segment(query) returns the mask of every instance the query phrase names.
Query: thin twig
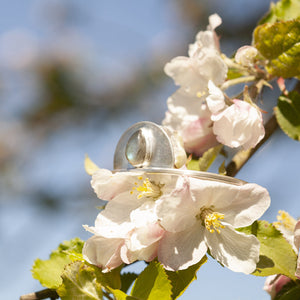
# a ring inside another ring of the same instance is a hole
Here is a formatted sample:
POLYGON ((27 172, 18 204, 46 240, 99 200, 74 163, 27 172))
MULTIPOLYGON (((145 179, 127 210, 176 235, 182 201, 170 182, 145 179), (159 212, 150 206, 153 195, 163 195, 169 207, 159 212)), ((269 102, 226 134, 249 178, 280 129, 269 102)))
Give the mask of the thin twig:
POLYGON ((112 300, 114 299, 109 295, 109 293, 105 291, 104 291, 103 290, 103 294, 107 299, 112 300))
POLYGON ((226 175, 234 177, 244 165, 252 156, 269 138, 275 131, 278 127, 278 123, 274 114, 265 125, 265 135, 263 139, 257 144, 255 148, 244 151, 240 151, 232 158, 231 162, 227 165, 226 170, 226 175))
POLYGON ((37 291, 37 292, 24 295, 23 294, 20 298, 20 300, 38 300, 50 298, 52 300, 58 299, 59 297, 55 290, 51 289, 43 289, 45 290, 37 291))

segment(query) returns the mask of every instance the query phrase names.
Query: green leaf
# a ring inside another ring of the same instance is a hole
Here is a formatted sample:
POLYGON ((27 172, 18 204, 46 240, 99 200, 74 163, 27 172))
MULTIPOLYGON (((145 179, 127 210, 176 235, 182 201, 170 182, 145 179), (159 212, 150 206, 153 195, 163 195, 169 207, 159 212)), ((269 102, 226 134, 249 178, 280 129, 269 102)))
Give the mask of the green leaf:
POLYGON ((62 300, 74 300, 78 299, 83 300, 97 300, 102 299, 102 294, 103 296, 101 281, 102 274, 101 269, 81 262, 74 262, 66 267, 62 275, 63 284, 56 290, 58 294, 62 300))
POLYGON ((227 74, 227 79, 230 80, 238 78, 244 76, 244 74, 239 70, 235 68, 229 68, 227 74))
POLYGON ((165 270, 160 263, 156 262, 157 261, 152 261, 144 270, 135 281, 131 294, 132 296, 142 300, 155 300, 159 299, 163 300, 172 299, 171 295, 172 293, 172 287, 165 270))
POLYGON ((172 286, 172 299, 176 299, 183 294, 183 293, 187 288, 191 282, 192 282, 197 278, 196 274, 197 272, 203 264, 207 262, 207 258, 208 257, 204 256, 199 263, 189 267, 188 269, 174 272, 170 271, 166 271, 168 277, 171 282, 172 286))
POLYGON ((247 234, 253 234, 257 237, 260 242, 260 260, 257 265, 257 268, 253 275, 258 276, 267 276, 275 274, 280 274, 285 275, 295 280, 296 279, 295 275, 297 256, 291 245, 287 241, 277 229, 271 224, 266 221, 256 221, 250 226, 243 228, 239 228, 238 231, 243 232, 247 234))
POLYGON ((62 299, 102 299, 103 290, 101 289, 110 290, 119 289, 121 285, 120 274, 121 266, 107 273, 103 273, 101 269, 96 266, 91 265, 85 262, 76 261, 66 266, 62 274, 62 283, 57 290, 57 292, 62 299))
POLYGON ((106 273, 102 273, 101 281, 102 285, 107 286, 105 287, 110 287, 114 289, 120 289, 121 287, 121 277, 120 273, 123 267, 123 265, 122 265, 117 268, 112 270, 111 271, 106 273))
POLYGON ((84 243, 78 237, 69 241, 66 241, 59 245, 59 247, 50 254, 50 259, 44 260, 39 259, 35 260, 34 264, 32 268, 32 272, 33 278, 39 280, 42 285, 46 287, 51 289, 55 289, 59 287, 62 282, 61 275, 63 271, 65 266, 74 261, 74 257, 78 258, 81 257, 82 248, 84 243))
POLYGON ((116 300, 141 300, 141 299, 131 296, 128 295, 121 290, 117 289, 114 289, 108 288, 109 292, 113 294, 116 300))
POLYGON ((188 170, 191 170, 200 171, 199 162, 199 160, 197 159, 191 159, 187 164, 187 166, 186 164, 188 170))
POLYGON ((274 23, 278 21, 286 21, 298 18, 300 17, 300 1, 298 0, 280 0, 282 1, 278 1, 275 5, 272 1, 270 7, 270 11, 265 15, 259 23, 259 24, 270 23, 274 23))
POLYGON ((268 61, 268 63, 266 67, 268 72, 273 75, 285 78, 300 76, 300 20, 293 20, 284 22, 283 21, 272 24, 266 23, 255 28, 254 35, 254 45, 259 51, 268 61))
POLYGON ((279 97, 277 107, 274 108, 277 121, 282 130, 291 138, 300 141, 300 94, 295 91, 289 93, 288 97, 282 96, 279 97))
POLYGON ((218 170, 218 173, 221 175, 226 175, 227 171, 226 172, 225 159, 222 164, 220 166, 218 170))
POLYGON ((121 274, 121 290, 126 293, 130 287, 131 285, 138 276, 138 274, 129 272, 127 273, 125 273, 121 274))
POLYGON ((205 152, 201 158, 199 160, 199 170, 202 171, 207 171, 218 155, 222 149, 223 147, 223 145, 218 145, 218 146, 211 148, 205 152))

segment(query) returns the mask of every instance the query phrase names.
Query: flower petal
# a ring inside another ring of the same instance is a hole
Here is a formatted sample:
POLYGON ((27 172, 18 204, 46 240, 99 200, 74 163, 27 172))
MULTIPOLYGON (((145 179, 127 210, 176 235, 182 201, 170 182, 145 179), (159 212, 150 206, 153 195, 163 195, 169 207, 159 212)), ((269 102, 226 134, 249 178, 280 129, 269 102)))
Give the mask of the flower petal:
POLYGON ((120 256, 120 248, 124 243, 124 239, 109 239, 99 236, 93 236, 85 242, 82 252, 83 254, 83 258, 90 263, 102 268, 104 273, 117 267, 123 263, 120 256))
POLYGON ((219 15, 215 13, 215 14, 210 15, 209 18, 209 24, 208 29, 213 30, 222 24, 222 20, 220 16, 219 15))
POLYGON ((209 96, 207 96, 206 100, 209 110, 214 114, 218 113, 220 111, 225 108, 225 101, 223 92, 210 80, 209 79, 208 86, 209 92, 209 96))
POLYGON ((214 121, 213 130, 217 136, 217 140, 221 143, 227 146, 235 148, 242 146, 244 150, 255 147, 258 143, 265 135, 265 130, 263 125, 263 121, 261 113, 255 108, 248 103, 240 100, 234 99, 234 104, 228 107, 223 111, 213 116, 212 119, 214 121))
POLYGON ((136 260, 143 260, 150 261, 156 257, 157 255, 158 242, 164 234, 164 230, 158 223, 154 223, 144 227, 136 228, 133 230, 129 238, 127 238, 124 246, 121 250, 121 255, 122 259, 126 264, 131 263, 136 260))
POLYGON ((186 269, 190 266, 195 264, 200 261, 207 251, 207 247, 204 241, 204 229, 198 222, 193 227, 181 232, 173 233, 169 232, 165 232, 164 236, 160 241, 158 251, 158 259, 164 266, 168 270, 174 271, 186 269))
POLYGON ((191 185, 191 191, 196 201, 200 204, 208 208, 213 207, 214 211, 224 214, 224 221, 229 223, 236 228, 250 225, 262 215, 270 205, 270 198, 267 190, 259 185, 253 184, 245 184, 240 186, 218 182, 210 181, 206 181, 192 178, 190 179, 191 185))
POLYGON ((131 190, 137 177, 142 175, 141 174, 124 172, 118 172, 113 174, 111 171, 105 169, 101 169, 97 171, 92 175, 91 184, 95 192, 100 199, 108 201, 112 199, 117 195, 125 191, 131 190))
POLYGON ((192 153, 200 157, 204 152, 213 147, 218 145, 220 143, 216 139, 216 137, 212 129, 212 120, 208 117, 206 118, 204 117, 192 122, 187 126, 182 129, 182 133, 184 145, 185 150, 189 153, 192 153))
POLYGON ((145 202, 139 207, 136 209, 131 211, 130 215, 130 219, 132 223, 134 223, 135 228, 136 227, 142 227, 152 223, 155 223, 158 219, 157 215, 156 214, 156 202, 151 200, 145 202))
POLYGON ((249 183, 243 185, 239 187, 233 186, 229 189, 224 189, 223 197, 222 201, 215 205, 217 210, 225 215, 224 221, 229 223, 235 228, 248 226, 261 217, 270 205, 271 200, 268 191, 264 188, 256 184, 249 183))
POLYGON ((197 62, 191 58, 187 57, 180 56, 176 57, 166 64, 164 70, 167 75, 173 78, 175 84, 181 86, 188 93, 196 97, 197 92, 203 90, 207 82, 203 76, 198 76, 200 75, 197 67, 197 62), (197 83, 198 80, 198 85, 197 83))
POLYGON ((205 239, 208 246, 213 257, 219 261, 219 262, 233 271, 238 272, 242 272, 246 274, 250 274, 256 269, 256 265, 259 260, 259 252, 260 244, 256 237, 252 235, 246 235, 242 233, 236 231, 228 224, 221 230, 220 234, 216 232, 212 233, 205 231, 205 239))
POLYGON ((157 205, 156 210, 157 215, 160 220, 160 223, 165 230, 172 232, 177 232, 182 231, 194 225, 196 221, 197 207, 195 203, 191 197, 189 179, 185 176, 180 178, 179 183, 175 190, 169 195, 161 197, 160 201, 157 205))
POLYGON ((156 242, 154 243, 149 245, 149 246, 142 248, 137 251, 132 251, 126 246, 128 245, 123 245, 121 249, 121 257, 124 263, 129 264, 130 264, 137 260, 143 260, 148 262, 153 260, 157 255, 157 251, 159 243, 160 242, 156 242))

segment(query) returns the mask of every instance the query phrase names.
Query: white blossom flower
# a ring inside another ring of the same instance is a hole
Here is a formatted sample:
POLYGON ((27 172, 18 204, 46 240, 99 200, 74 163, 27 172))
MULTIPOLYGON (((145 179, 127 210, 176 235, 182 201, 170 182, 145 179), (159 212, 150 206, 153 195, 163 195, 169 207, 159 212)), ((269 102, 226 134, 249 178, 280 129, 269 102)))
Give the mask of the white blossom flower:
POLYGON ((206 47, 203 48, 199 45, 198 49, 194 50, 193 56, 189 57, 177 57, 171 60, 171 62, 167 63, 164 69, 166 74, 171 77, 172 77, 175 82, 175 84, 180 86, 188 93, 193 96, 200 95, 207 91, 207 85, 209 80, 212 80, 218 85, 222 84, 225 81, 228 69, 227 66, 220 56, 220 53, 213 49, 206 47))
POLYGON ((119 172, 113 173, 105 169, 101 169, 93 174, 91 184, 99 198, 109 201, 104 210, 99 213, 96 219, 94 228, 84 225, 84 228, 94 234, 85 244, 83 250, 83 256, 87 261, 100 267, 106 272, 117 267, 124 262, 130 263, 136 260, 152 261, 157 255, 158 242, 164 234, 164 230, 158 223, 158 219, 155 212, 155 207, 157 202, 162 195, 169 193, 176 186, 177 175, 171 176, 141 173, 142 172, 119 172))
POLYGON ((206 99, 207 105, 212 113, 211 118, 213 122, 213 131, 218 141, 227 146, 234 148, 242 146, 244 150, 255 147, 264 136, 265 132, 261 113, 257 108, 246 102, 238 99, 233 99, 233 104, 229 106, 225 104, 224 94, 211 80, 209 83, 209 95, 206 99))
POLYGON ((195 43, 189 46, 188 57, 181 56, 175 58, 165 65, 165 70, 166 74, 171 77, 180 88, 168 99, 168 110, 162 124, 182 135, 185 151, 201 156, 208 149, 217 145, 216 137, 212 130, 212 123, 210 119, 211 113, 204 102, 208 92, 208 82, 212 81, 217 85, 223 84, 226 78, 228 69, 226 64, 221 57, 218 40, 214 29, 221 24, 222 20, 216 13, 209 17, 209 24, 206 31, 201 31, 197 34, 195 43))
POLYGON ((213 131, 216 135, 219 142, 230 147, 234 148, 242 146, 244 150, 255 147, 264 136, 265 132, 261 113, 254 107, 247 102, 236 99, 234 99, 232 105, 227 108, 223 111, 213 116, 212 119, 214 122, 213 127, 213 131))
POLYGON ((258 53, 258 51, 255 47, 251 46, 242 46, 242 47, 238 49, 235 55, 235 61, 243 66, 248 67, 252 67, 254 64, 255 59, 258 53))
POLYGON ((182 56, 174 58, 171 62, 167 63, 164 70, 167 75, 173 78, 176 84, 180 86, 188 93, 192 96, 201 95, 207 92, 207 88, 208 80, 213 80, 216 85, 222 84, 226 78, 228 69, 220 54, 219 46, 214 29, 221 24, 221 18, 216 14, 209 17, 209 25, 206 31, 201 31, 197 34, 195 43, 189 46, 189 56, 187 57, 182 56))
POLYGON ((218 143, 212 128, 211 113, 208 109, 206 104, 201 102, 205 99, 191 96, 185 92, 181 87, 168 99, 168 110, 162 124, 168 128, 177 131, 182 138, 184 147, 187 152, 195 154, 199 156, 203 154, 208 149, 217 145, 218 143))
POLYGON ((157 206, 157 212, 161 225, 166 231, 159 244, 158 253, 158 260, 169 270, 178 270, 185 269, 201 260, 208 248, 212 256, 225 266, 234 271, 241 272, 248 274, 254 271, 259 258, 259 242, 254 235, 246 235, 235 230, 234 228, 248 226, 263 214, 270 204, 270 199, 267 190, 255 184, 246 184, 239 186, 213 181, 206 181, 189 177, 182 177, 171 195, 163 196, 157 206))
POLYGON ((208 248, 213 256, 224 265, 233 270, 248 273, 253 271, 258 260, 259 243, 256 237, 237 232, 234 228, 249 225, 263 213, 269 205, 270 200, 266 190, 254 184, 245 184, 241 186, 193 178, 185 176, 155 173, 133 172, 119 172, 113 173, 107 170, 101 169, 93 174, 92 185, 98 196, 109 200, 104 210, 98 214, 94 227, 83 226, 94 234, 85 244, 83 250, 83 256, 89 262, 101 267, 104 271, 108 271, 124 263, 128 264, 138 260, 152 261, 156 256, 166 269, 175 270, 185 269, 201 260, 208 248), (109 192, 113 189, 114 193, 109 192))

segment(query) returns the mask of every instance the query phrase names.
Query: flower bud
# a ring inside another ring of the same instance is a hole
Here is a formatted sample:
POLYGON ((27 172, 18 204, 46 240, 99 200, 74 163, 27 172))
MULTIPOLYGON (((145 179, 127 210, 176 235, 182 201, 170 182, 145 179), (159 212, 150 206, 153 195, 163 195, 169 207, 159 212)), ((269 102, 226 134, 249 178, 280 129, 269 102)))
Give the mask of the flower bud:
POLYGON ((252 67, 254 63, 256 57, 258 53, 258 51, 255 47, 251 46, 243 46, 237 50, 235 57, 235 61, 243 66, 248 67, 252 67))

